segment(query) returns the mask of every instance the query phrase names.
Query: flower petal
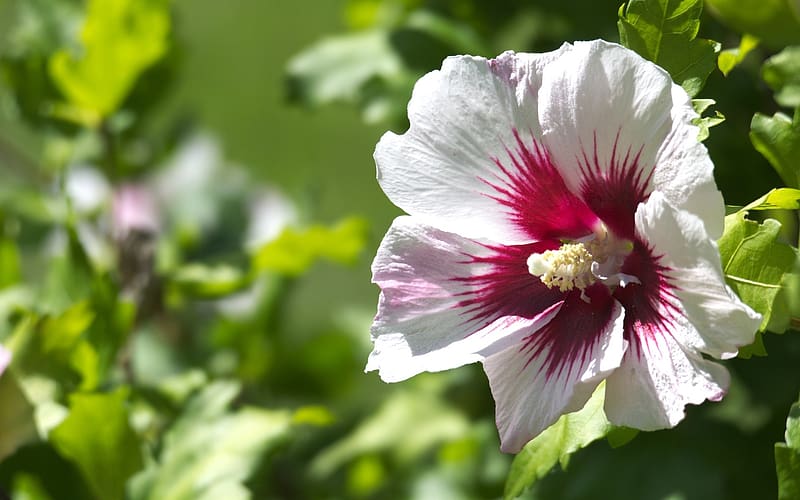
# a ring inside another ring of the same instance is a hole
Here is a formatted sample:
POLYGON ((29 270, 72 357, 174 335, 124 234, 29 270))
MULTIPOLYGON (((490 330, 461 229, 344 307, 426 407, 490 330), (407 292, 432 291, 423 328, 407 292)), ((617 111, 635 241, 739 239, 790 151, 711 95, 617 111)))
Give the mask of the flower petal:
POLYGON ((633 212, 653 189, 661 190, 675 206, 692 212, 702 218, 712 236, 721 234, 724 206, 713 180, 713 166, 703 145, 697 141, 697 128, 690 122, 696 117, 689 96, 671 80, 667 72, 631 51, 615 44, 598 40, 590 42, 576 42, 572 50, 563 54, 545 69, 540 92, 539 113, 545 145, 574 191, 580 191, 591 208, 618 234, 629 237, 632 221, 624 216, 633 212))
POLYGON ((752 343, 762 317, 741 301, 725 282, 717 246, 708 235, 702 221, 694 215, 671 206, 662 194, 656 191, 652 193, 647 203, 640 205, 636 213, 636 227, 638 236, 650 244, 654 253, 660 255, 659 264, 669 269, 667 273, 677 302, 687 320, 675 323, 672 333, 681 344, 724 359, 735 356, 740 346, 752 343))
POLYGON ((11 352, 7 350, 0 344, 0 376, 5 371, 11 360, 11 352))
POLYGON ((561 294, 547 288, 537 279, 527 274, 526 260, 531 250, 510 248, 499 254, 500 248, 487 246, 416 222, 413 217, 398 217, 383 240, 373 264, 373 279, 382 289, 378 310, 371 332, 374 345, 366 370, 379 370, 381 378, 388 382, 403 380, 423 371, 441 371, 481 360, 540 327, 552 318, 561 306, 561 294))
POLYGON ((602 379, 619 366, 628 343, 623 338, 623 313, 621 305, 610 297, 603 286, 586 289, 592 303, 585 302, 577 291, 571 295, 554 318, 538 331, 501 352, 488 357, 483 363, 496 404, 496 419, 501 441, 501 449, 506 452, 516 453, 530 440, 552 424, 563 414, 581 409, 602 379))
POLYGON ((719 401, 729 385, 729 375, 726 369, 720 365, 703 359, 699 356, 683 349, 678 341, 668 334, 652 334, 648 331, 632 335, 629 348, 620 367, 607 378, 606 386, 605 413, 612 423, 644 430, 654 430, 673 427, 684 418, 686 404, 699 404, 706 400, 719 401))
MULTIPOLYGON (((520 54, 506 53, 491 61, 478 57, 459 56, 446 59, 441 70, 429 73, 417 82, 409 106, 410 129, 403 135, 385 133, 376 148, 375 158, 379 183, 392 202, 411 215, 430 225, 466 236, 486 238, 505 243, 524 243, 543 238, 530 234, 530 228, 519 224, 520 217, 508 216, 524 209, 531 201, 530 190, 569 206, 576 197, 563 187, 564 182, 556 170, 551 169, 545 154, 536 151, 535 141, 540 135, 536 96, 544 66, 571 50, 566 44, 556 51, 543 54, 520 54), (543 169, 541 187, 520 184, 520 180, 529 179, 543 169)), ((560 211, 554 206, 549 212, 555 217, 591 218, 587 209, 560 211)), ((539 211, 548 211, 548 203, 536 203, 539 211)))

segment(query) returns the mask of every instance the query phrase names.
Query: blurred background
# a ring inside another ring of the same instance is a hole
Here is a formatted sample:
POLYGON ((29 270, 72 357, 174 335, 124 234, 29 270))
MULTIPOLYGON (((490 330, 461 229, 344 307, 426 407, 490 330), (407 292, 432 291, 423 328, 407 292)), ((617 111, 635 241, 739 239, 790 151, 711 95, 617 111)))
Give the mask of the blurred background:
MULTIPOLYGON (((450 54, 496 55, 505 50, 549 51, 567 41, 601 38, 617 42, 618 1, 450 0, 229 0, 0 0, 0 227, 0 342, 15 355, 0 395, 0 493, 14 499, 379 498, 460 499, 502 497, 512 457, 499 453, 491 394, 478 365, 389 385, 362 371, 371 348, 369 328, 379 296, 368 267, 381 238, 398 211, 385 197, 374 179, 373 147, 385 131, 406 129, 405 108, 414 82, 450 54)), ((574 456, 566 470, 555 469, 524 495, 539 499, 747 499, 776 497, 774 443, 783 440, 787 411, 800 389, 796 371, 800 340, 789 335, 763 338, 770 356, 729 361, 735 382, 725 402, 689 408, 687 418, 676 430, 641 434, 617 450, 602 440, 574 456)), ((736 48, 745 32, 762 40, 727 77, 715 70, 698 97, 713 99, 726 120, 706 139, 727 204, 743 205, 783 182, 748 139, 752 114, 784 111, 760 76, 761 63, 785 46, 800 43, 800 23, 789 0, 758 3, 717 0, 706 4, 699 35, 736 48)))

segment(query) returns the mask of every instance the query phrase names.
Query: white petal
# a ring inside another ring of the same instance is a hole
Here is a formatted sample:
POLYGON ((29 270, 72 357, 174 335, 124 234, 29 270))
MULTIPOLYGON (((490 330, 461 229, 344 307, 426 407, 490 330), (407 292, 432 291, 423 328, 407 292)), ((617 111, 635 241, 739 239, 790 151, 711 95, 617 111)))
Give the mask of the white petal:
POLYGON ((682 344, 720 358, 735 357, 739 347, 751 343, 761 321, 761 316, 744 304, 725 283, 718 249, 713 240, 709 237, 701 220, 692 214, 671 206, 660 192, 652 192, 648 201, 638 207, 635 218, 637 234, 652 246, 653 255, 662 255, 658 263, 671 269, 668 274, 674 287, 673 292, 678 299, 688 322, 678 322, 672 332, 682 344))
MULTIPOLYGON (((378 370, 382 379, 387 382, 400 381, 424 371, 441 371, 481 360, 545 324, 559 309, 560 301, 538 315, 529 319, 513 316, 474 319, 461 304, 469 290, 468 285, 453 278, 479 274, 486 271, 485 265, 468 263, 469 256, 485 254, 486 248, 470 240, 418 223, 411 217, 398 217, 388 232, 379 249, 373 265, 373 281, 382 287, 378 312, 371 330, 374 349, 369 358, 366 371, 378 370)), ((523 262, 521 272, 526 273, 523 262)))
POLYGON ((607 378, 606 386, 605 413, 612 423, 644 430, 654 430, 673 427, 684 418, 686 404, 699 404, 706 400, 718 401, 722 398, 729 384, 729 375, 726 369, 720 365, 703 359, 698 355, 685 351, 677 341, 668 335, 640 336, 643 345, 636 341, 632 341, 620 367, 607 378))
MULTIPOLYGON (((595 338, 595 342, 589 348, 586 355, 555 375, 547 376, 547 357, 550 349, 545 349, 532 358, 524 346, 514 345, 499 353, 487 358, 483 363, 496 404, 496 419, 501 441, 501 449, 505 452, 516 453, 530 440, 552 424, 563 414, 578 410, 583 407, 599 383, 611 372, 619 366, 628 343, 623 338, 623 316, 621 306, 614 300, 611 320, 595 338)), ((564 335, 575 334, 570 331, 562 331, 564 335)))
POLYGON ((435 227, 469 237, 483 237, 506 243, 529 242, 531 238, 510 222, 503 206, 489 196, 495 194, 486 183, 496 181, 497 168, 493 159, 506 160, 506 147, 515 147, 514 128, 525 138, 538 137, 540 133, 535 95, 540 84, 542 68, 561 54, 569 51, 570 46, 565 44, 558 51, 542 54, 520 54, 506 53, 491 62, 479 57, 461 56, 446 58, 441 70, 428 73, 416 83, 408 109, 410 128, 404 135, 386 133, 376 147, 375 158, 379 183, 392 202, 408 213, 435 227))
POLYGON ((670 202, 701 217, 714 238, 721 234, 724 208, 721 196, 715 186, 712 172, 713 166, 703 145, 697 141, 698 128, 690 123, 697 116, 685 91, 673 83, 667 72, 633 52, 618 45, 599 40, 590 42, 576 42, 573 49, 565 53, 545 69, 540 93, 539 110, 545 144, 561 170, 573 172, 564 176, 576 191, 580 182, 580 164, 588 162, 602 170, 611 168, 613 156, 619 162, 629 154, 631 159, 641 152, 637 164, 644 180, 652 173, 651 188, 664 192, 670 202))
POLYGON ((0 376, 5 371, 11 360, 11 352, 7 350, 0 344, 0 376))

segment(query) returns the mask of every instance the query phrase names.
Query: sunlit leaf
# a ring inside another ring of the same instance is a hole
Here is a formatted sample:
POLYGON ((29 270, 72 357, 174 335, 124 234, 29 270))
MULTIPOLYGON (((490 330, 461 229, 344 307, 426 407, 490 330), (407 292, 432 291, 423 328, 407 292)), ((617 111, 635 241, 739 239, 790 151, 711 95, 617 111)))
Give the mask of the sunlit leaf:
POLYGON ((183 265, 175 270, 169 277, 169 282, 177 291, 190 297, 211 298, 226 296, 244 288, 250 283, 250 278, 247 273, 235 267, 228 265, 211 266, 198 263, 183 265))
POLYGON ((227 409, 240 390, 236 383, 228 382, 214 382, 190 399, 179 418, 166 433, 161 453, 157 461, 132 480, 128 491, 130 500, 187 500, 250 499, 250 494, 244 484, 267 453, 285 439, 291 427, 291 412, 282 410, 271 411, 246 407, 234 412, 227 409))
POLYGON ((77 52, 63 49, 55 53, 50 59, 49 69, 54 82, 65 96, 78 121, 91 125, 91 121, 102 119, 117 110, 141 73, 164 55, 168 47, 169 17, 167 0, 89 0, 86 20, 81 33, 81 50, 77 52))
POLYGON ((708 75, 716 68, 716 55, 720 47, 716 42, 697 37, 704 0, 630 0, 627 4, 620 7, 618 25, 621 43, 667 70, 675 82, 679 83, 690 95, 695 96, 702 88, 708 75))
POLYGON ((785 437, 785 443, 775 443, 775 457, 778 480, 779 500, 795 500, 800 497, 800 400, 792 405, 787 419, 785 437))
POLYGON ((790 210, 796 210, 800 209, 800 189, 788 188, 778 188, 770 191, 760 198, 742 208, 742 210, 773 210, 777 209, 790 210))
POLYGON ((762 76, 765 82, 772 88, 775 93, 774 98, 780 105, 792 108, 800 106, 800 46, 792 46, 769 58, 764 64, 762 68, 762 76))
POLYGON ((726 76, 747 57, 750 52, 758 46, 758 39, 748 34, 744 34, 741 39, 738 47, 721 51, 718 58, 718 66, 721 72, 726 76))
MULTIPOLYGON (((558 421, 527 444, 514 459, 506 483, 504 497, 508 499, 517 498, 529 487, 549 472, 556 464, 560 464, 562 468, 566 468, 572 454, 593 442, 606 436, 613 428, 606 418, 603 408, 605 393, 605 384, 601 383, 582 410, 561 416, 558 421)), ((624 444, 621 438, 619 444, 624 444)))
POLYGON ((94 319, 94 313, 87 302, 80 302, 58 315, 51 315, 40 318, 31 313, 20 321, 9 341, 15 353, 15 367, 24 381, 28 375, 45 376, 69 389, 80 387, 89 390, 98 385, 98 359, 95 351, 85 338, 85 332, 94 319))
POLYGON ((141 443, 131 427, 126 406, 128 391, 123 387, 112 393, 104 394, 73 394, 70 398, 70 412, 68 417, 57 427, 50 432, 49 439, 60 454, 77 465, 98 500, 120 500, 125 498, 125 485, 128 479, 143 466, 141 443))
POLYGON ((796 251, 791 247, 778 241, 777 237, 781 226, 775 219, 768 219, 760 224, 746 218, 747 208, 726 217, 724 234, 718 242, 725 276, 728 283, 745 303, 764 316, 760 329, 781 333, 788 327, 789 318, 782 285, 784 276, 791 271, 797 258, 796 251))
POLYGON ((769 162, 778 173, 785 184, 790 187, 800 188, 800 108, 797 109, 793 120, 781 113, 777 113, 771 117, 758 113, 754 115, 751 124, 750 138, 754 146, 769 162))
POLYGON ((702 116, 703 114, 708 108, 717 103, 712 99, 693 99, 692 101, 695 111, 701 115, 692 122, 699 127, 698 137, 698 141, 703 141, 709 137, 709 129, 725 121, 725 117, 720 112, 715 110, 713 116, 702 116))
POLYGON ((261 247, 253 257, 253 265, 256 271, 269 271, 294 276, 302 274, 318 259, 323 258, 340 264, 352 264, 358 256, 366 243, 366 223, 362 218, 352 217, 343 220, 334 226, 330 227, 314 225, 302 230, 287 228, 274 240, 261 247))

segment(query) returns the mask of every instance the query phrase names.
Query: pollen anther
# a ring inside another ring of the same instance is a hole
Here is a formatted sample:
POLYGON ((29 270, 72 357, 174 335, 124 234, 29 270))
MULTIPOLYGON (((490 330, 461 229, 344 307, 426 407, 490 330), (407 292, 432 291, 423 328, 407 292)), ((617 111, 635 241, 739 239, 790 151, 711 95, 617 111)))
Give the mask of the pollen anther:
POLYGON ((577 288, 583 290, 596 281, 592 271, 593 256, 583 243, 568 243, 563 245, 557 250, 549 250, 542 253, 531 254, 527 260, 528 269, 531 274, 538 277, 549 288, 557 287, 560 291, 565 292, 577 288))

